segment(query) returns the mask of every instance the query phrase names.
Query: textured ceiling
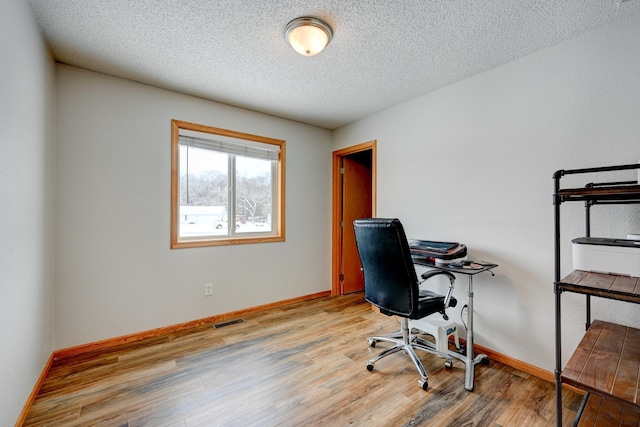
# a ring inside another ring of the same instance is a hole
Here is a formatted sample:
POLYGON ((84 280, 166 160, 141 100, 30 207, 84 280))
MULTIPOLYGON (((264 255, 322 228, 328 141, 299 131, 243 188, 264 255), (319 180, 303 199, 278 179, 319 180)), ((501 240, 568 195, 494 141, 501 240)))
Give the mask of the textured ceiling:
POLYGON ((640 0, 283 0, 28 0, 56 61, 237 106, 331 129, 574 37, 603 25, 640 13, 640 0), (304 57, 294 52, 284 39, 284 28, 288 22, 299 16, 316 16, 328 22, 334 30, 334 38, 326 49, 316 57, 304 57))

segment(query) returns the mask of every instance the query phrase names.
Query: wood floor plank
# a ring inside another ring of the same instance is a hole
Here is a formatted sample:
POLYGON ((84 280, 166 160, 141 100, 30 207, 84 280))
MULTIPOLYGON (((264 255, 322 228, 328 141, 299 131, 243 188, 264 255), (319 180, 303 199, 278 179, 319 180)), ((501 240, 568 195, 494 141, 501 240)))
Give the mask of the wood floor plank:
MULTIPOLYGON (((429 390, 425 391, 418 386, 419 375, 407 355, 401 352, 379 361, 371 373, 366 368, 367 361, 389 345, 382 342, 372 349, 368 344, 367 337, 398 331, 398 319, 373 312, 360 293, 338 297, 327 297, 246 315, 241 322, 218 328, 208 325, 55 361, 24 423, 24 427, 45 426, 65 427, 98 425, 119 427, 272 426, 499 426, 551 426, 555 424, 554 385, 496 362, 476 367, 475 389, 471 393, 464 388, 464 364, 456 360, 452 369, 445 368, 443 359, 421 352, 417 352, 429 374, 429 390)), ((581 398, 572 392, 564 392, 565 416, 575 413, 581 398)))

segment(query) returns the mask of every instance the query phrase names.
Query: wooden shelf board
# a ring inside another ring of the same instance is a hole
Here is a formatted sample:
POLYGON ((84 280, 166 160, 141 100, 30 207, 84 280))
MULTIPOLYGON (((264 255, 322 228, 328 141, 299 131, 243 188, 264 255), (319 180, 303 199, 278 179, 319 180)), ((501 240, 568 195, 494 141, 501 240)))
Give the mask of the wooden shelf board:
POLYGON ((634 328, 596 320, 591 325, 561 375, 562 382, 603 396, 607 396, 622 403, 631 403, 640 406, 639 388, 640 384, 640 330, 634 328))
POLYGON ((586 404, 577 426, 578 427, 594 426, 603 427, 635 426, 640 425, 640 409, 636 407, 625 405, 617 401, 606 398, 595 394, 591 394, 586 404))
POLYGON ((618 186, 612 186, 590 187, 563 189, 558 190, 558 195, 564 200, 631 200, 640 199, 640 185, 622 185, 618 186))
POLYGON ((614 299, 636 303, 640 303, 640 278, 629 276, 581 271, 583 270, 575 270, 559 282, 558 286, 561 290, 592 295, 600 297, 614 299))

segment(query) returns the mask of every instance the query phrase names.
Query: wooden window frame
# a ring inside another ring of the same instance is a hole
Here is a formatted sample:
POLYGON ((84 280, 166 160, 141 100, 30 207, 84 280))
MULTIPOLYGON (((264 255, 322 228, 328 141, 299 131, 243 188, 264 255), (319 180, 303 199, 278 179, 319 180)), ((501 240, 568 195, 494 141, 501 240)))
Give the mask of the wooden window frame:
POLYGON ((285 174, 286 142, 282 140, 188 122, 173 119, 171 123, 171 207, 170 245, 171 249, 259 243, 278 242, 285 241, 285 174), (276 145, 280 148, 277 163, 273 205, 274 214, 277 218, 272 224, 272 234, 268 235, 251 233, 212 238, 211 236, 204 236, 200 238, 181 239, 179 234, 180 184, 180 152, 179 145, 180 129, 188 130, 253 142, 276 145))

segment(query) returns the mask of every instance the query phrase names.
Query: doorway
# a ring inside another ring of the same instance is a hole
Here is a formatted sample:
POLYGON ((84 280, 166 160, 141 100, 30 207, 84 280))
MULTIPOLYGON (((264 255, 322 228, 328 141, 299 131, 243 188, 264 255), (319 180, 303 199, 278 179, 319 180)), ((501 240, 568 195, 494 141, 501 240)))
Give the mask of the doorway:
POLYGON ((332 241, 332 295, 340 295, 364 290, 364 283, 352 224, 355 219, 375 216, 376 196, 376 140, 333 152, 332 241))

